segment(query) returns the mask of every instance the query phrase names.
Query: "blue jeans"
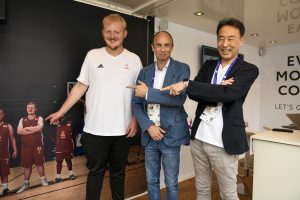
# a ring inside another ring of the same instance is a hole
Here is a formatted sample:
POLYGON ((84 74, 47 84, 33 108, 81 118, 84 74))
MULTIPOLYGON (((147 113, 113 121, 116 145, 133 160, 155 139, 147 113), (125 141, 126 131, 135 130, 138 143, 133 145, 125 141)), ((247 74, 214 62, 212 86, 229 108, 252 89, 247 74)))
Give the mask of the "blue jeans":
POLYGON ((145 148, 145 160, 147 180, 148 196, 150 200, 160 200, 160 176, 161 162, 163 167, 165 179, 166 191, 166 200, 178 200, 178 180, 180 157, 180 146, 176 147, 170 147, 166 145, 163 141, 153 141, 151 138, 149 144, 145 148))

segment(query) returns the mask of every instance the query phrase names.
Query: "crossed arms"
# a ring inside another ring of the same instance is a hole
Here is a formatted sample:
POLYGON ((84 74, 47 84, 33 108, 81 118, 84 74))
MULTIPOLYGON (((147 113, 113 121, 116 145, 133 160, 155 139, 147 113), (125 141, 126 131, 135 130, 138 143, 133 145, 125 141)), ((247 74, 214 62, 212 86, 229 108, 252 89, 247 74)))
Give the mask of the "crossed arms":
POLYGON ((40 117, 39 116, 38 123, 36 126, 26 127, 24 129, 23 124, 23 118, 20 120, 17 128, 17 133, 20 135, 26 135, 34 133, 42 130, 44 125, 43 120, 43 119, 44 118, 40 117))

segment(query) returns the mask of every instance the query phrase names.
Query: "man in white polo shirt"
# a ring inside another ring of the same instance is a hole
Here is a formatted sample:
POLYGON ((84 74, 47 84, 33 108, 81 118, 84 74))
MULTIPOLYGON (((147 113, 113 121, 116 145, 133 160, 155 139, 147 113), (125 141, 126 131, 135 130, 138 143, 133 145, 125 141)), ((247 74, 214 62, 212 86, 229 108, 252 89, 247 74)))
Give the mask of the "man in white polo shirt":
POLYGON ((101 192, 105 170, 109 162, 110 180, 111 191, 113 199, 124 199, 124 191, 125 169, 129 150, 129 146, 127 138, 135 136, 138 128, 136 118, 132 115, 131 104, 132 91, 126 88, 126 86, 134 84, 142 66, 140 59, 137 55, 127 50, 123 47, 123 40, 127 37, 126 22, 119 14, 110 14, 103 19, 102 24, 103 26, 102 33, 106 46, 102 48, 89 51, 85 59, 77 82, 71 91, 67 99, 59 110, 46 118, 50 119, 50 123, 57 124, 58 120, 86 93, 86 111, 84 133, 81 140, 85 154, 87 158, 87 166, 89 170, 88 179, 87 177, 86 199, 100 199, 101 192))

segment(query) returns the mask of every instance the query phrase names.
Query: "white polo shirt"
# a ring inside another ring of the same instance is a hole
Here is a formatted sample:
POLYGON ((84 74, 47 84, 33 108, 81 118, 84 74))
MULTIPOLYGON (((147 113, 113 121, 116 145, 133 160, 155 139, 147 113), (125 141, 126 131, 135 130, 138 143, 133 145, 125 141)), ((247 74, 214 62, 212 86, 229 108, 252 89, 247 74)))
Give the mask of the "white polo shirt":
POLYGON ((91 134, 102 136, 116 136, 125 135, 128 126, 132 118, 131 100, 132 96, 132 89, 125 88, 127 86, 135 84, 138 74, 142 67, 142 64, 139 57, 135 54, 125 49, 121 54, 115 57, 109 54, 104 47, 99 49, 94 49, 89 51, 85 59, 79 76, 77 80, 89 87, 86 94, 86 110, 84 131, 91 134))

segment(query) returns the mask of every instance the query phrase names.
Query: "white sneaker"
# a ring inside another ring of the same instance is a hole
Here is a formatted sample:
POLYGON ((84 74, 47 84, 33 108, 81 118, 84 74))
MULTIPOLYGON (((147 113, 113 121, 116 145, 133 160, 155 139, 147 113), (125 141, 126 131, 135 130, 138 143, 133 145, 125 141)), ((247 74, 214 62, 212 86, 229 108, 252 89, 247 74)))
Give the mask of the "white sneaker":
POLYGON ((46 179, 41 179, 41 185, 44 186, 48 186, 49 185, 46 179))
POLYGON ((24 183, 23 186, 15 193, 20 193, 25 191, 25 190, 29 189, 29 183, 24 183))

